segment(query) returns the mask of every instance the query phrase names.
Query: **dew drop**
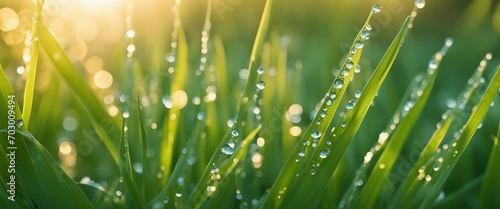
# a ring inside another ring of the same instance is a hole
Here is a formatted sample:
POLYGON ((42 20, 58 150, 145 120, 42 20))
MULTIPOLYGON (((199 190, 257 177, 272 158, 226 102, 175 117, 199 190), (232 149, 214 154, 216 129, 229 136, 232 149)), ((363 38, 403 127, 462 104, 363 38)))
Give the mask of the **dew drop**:
POLYGON ((327 148, 323 148, 321 149, 319 154, 320 158, 324 159, 325 158, 330 154, 330 150, 327 148))
POLYGON ((175 55, 172 53, 168 53, 166 56, 166 60, 171 63, 173 63, 175 60, 175 55))
POLYGON ((315 175, 317 170, 315 165, 313 165, 311 169, 311 175, 315 175))
POLYGON ((265 82, 260 80, 261 81, 257 81, 256 86, 259 90, 263 90, 265 87, 265 82))
POLYGON ((24 124, 23 120, 22 119, 18 119, 16 122, 16 126, 18 129, 22 127, 24 124))
POLYGON ((382 9, 382 7, 380 5, 376 4, 372 7, 372 12, 375 14, 379 13, 382 9))
POLYGON ((355 92, 355 98, 359 99, 361 95, 362 92, 359 90, 355 92))
POLYGON ((361 70, 361 66, 359 65, 358 64, 355 68, 354 72, 357 73, 359 73, 361 70))
POLYGON ((326 111, 322 111, 320 114, 321 119, 322 118, 325 118, 327 116, 327 112, 326 111))
POLYGON ((346 109, 349 110, 353 109, 355 105, 356 101, 355 103, 355 100, 350 100, 346 105, 346 109))
POLYGON ((298 155, 300 157, 304 157, 305 155, 305 151, 303 150, 299 150, 298 155))
POLYGON ((344 81, 341 79, 336 79, 334 82, 334 87, 335 89, 339 89, 343 88, 344 84, 344 81))
POLYGON ((320 138, 322 134, 318 130, 314 130, 313 132, 312 130, 311 137, 315 139, 316 139, 320 138))
POLYGON ((425 7, 425 0, 415 0, 415 6, 419 9, 421 9, 425 7))
POLYGON ((337 98, 337 94, 336 93, 332 91, 330 94, 330 98, 331 100, 335 100, 337 98))
POLYGON ((263 67, 259 67, 257 70, 257 72, 259 75, 263 74, 264 70, 263 67))
POLYGON ((345 77, 348 76, 350 71, 349 70, 345 68, 346 69, 344 69, 341 71, 341 75, 345 77))
POLYGON ((232 130, 231 132, 231 136, 234 138, 239 136, 239 132, 236 130, 232 130))
POLYGON ((358 40, 358 41, 355 42, 354 47, 358 49, 364 48, 362 47, 364 46, 363 42, 358 40))
POLYGON ((331 145, 333 143, 329 140, 327 140, 326 143, 327 145, 331 145))
POLYGON ((348 61, 347 63, 346 61, 346 65, 347 69, 352 69, 353 66, 354 68, 354 63, 352 61, 348 61))
POLYGON ((361 39, 366 40, 368 40, 370 38, 370 34, 368 30, 363 30, 361 33, 361 39))
POLYGON ((325 104, 329 106, 333 104, 333 100, 332 99, 328 99, 324 102, 327 103, 325 104))
POLYGON ((340 125, 341 128, 345 128, 347 124, 344 120, 340 125))
POLYGON ((227 144, 225 145, 221 148, 222 153, 228 155, 232 155, 234 151, 233 148, 232 148, 227 144))
POLYGON ((365 27, 365 28, 367 31, 371 31, 372 30, 372 26, 369 24, 368 23, 365 27))
POLYGON ((434 70, 437 68, 438 64, 438 62, 434 59, 432 59, 429 63, 428 65, 429 69, 434 70))

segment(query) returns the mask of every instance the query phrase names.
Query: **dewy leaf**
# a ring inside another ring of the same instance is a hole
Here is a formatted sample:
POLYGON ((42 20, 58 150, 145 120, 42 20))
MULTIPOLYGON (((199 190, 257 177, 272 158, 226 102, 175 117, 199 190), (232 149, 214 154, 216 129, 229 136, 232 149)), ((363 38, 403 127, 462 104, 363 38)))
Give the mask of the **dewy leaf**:
POLYGON ((111 118, 103 106, 82 76, 68 58, 63 50, 54 37, 44 24, 40 24, 40 36, 39 40, 42 47, 55 66, 57 71, 66 82, 79 102, 88 114, 96 132, 99 136, 113 158, 116 164, 118 164, 118 140, 120 137, 120 132, 118 128, 118 122, 111 118))

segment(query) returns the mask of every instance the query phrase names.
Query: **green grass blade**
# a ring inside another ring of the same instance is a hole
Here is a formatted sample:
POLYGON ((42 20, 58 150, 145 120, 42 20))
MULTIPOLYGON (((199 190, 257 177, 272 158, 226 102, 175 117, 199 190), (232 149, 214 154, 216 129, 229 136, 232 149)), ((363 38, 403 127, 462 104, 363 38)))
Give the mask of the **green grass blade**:
MULTIPOLYGON (((238 162, 244 161, 250 143, 255 137, 262 127, 260 125, 247 135, 247 137, 238 144, 234 144, 234 151, 229 157, 225 154, 218 151, 215 152, 210 162, 206 168, 203 174, 193 192, 189 198, 187 204, 182 208, 200 208, 201 205, 206 204, 206 201, 210 201, 210 197, 217 194, 218 190, 224 189, 224 185, 218 185, 228 180, 225 178, 230 178, 230 173, 231 175, 238 162), (223 155, 227 158, 221 163, 220 167, 216 167, 215 161, 218 157, 223 155)), ((221 143, 217 150, 222 150, 225 145, 221 143)))
POLYGON ((150 192, 149 185, 151 178, 149 175, 149 166, 150 160, 149 160, 147 155, 148 149, 148 139, 146 133, 146 131, 143 120, 142 105, 140 104, 140 100, 139 96, 137 96, 139 123, 138 121, 139 139, 142 149, 142 183, 143 187, 142 191, 143 195, 143 200, 147 200, 150 196, 150 192))
POLYGON ((288 190, 293 191, 309 191, 310 195, 303 196, 298 193, 290 192, 285 194, 280 208, 290 208, 294 207, 301 208, 305 208, 317 205, 328 184, 324 181, 328 181, 334 172, 349 144, 353 138, 362 122, 378 90, 382 84, 390 69, 407 34, 410 17, 406 20, 377 67, 374 73, 366 85, 359 99, 353 109, 347 113, 345 117, 335 128, 333 132, 329 135, 327 140, 321 140, 317 146, 323 149, 316 149, 312 155, 314 157, 311 161, 307 163, 297 180, 298 184, 294 185, 288 190), (326 158, 321 159, 320 154, 324 148, 331 150, 326 158), (326 141, 332 141, 329 146, 326 141))
POLYGON ((16 104, 14 106, 14 110, 16 118, 17 119, 21 119, 21 114, 19 106, 16 99, 15 98, 14 92, 10 83, 2 67, 2 65, 0 65, 0 105, 0 118, 2 118, 2 120, 0 120, 0 130, 7 129, 7 119, 9 114, 8 113, 8 109, 9 111, 8 105, 4 105, 4 104, 8 104, 9 98, 9 96, 14 97, 14 100, 16 104))
MULTIPOLYGON (((412 111, 415 101, 421 97, 417 95, 423 88, 431 88, 435 80, 435 72, 434 75, 429 74, 424 78, 418 75, 408 87, 406 92, 402 99, 398 108, 389 124, 386 126, 385 130, 380 133, 377 141, 367 153, 364 158, 364 161, 358 170, 349 188, 345 194, 339 208, 350 208, 353 202, 357 201, 356 195, 359 195, 360 188, 367 180, 369 174, 368 170, 373 167, 373 159, 377 159, 381 153, 385 151, 386 146, 391 143, 386 143, 394 138, 393 132, 398 129, 398 124, 407 117, 410 110, 412 111), (431 81, 430 86, 429 81, 431 81)), ((380 165, 376 164, 375 168, 380 165)))
MULTIPOLYGON (((179 125, 180 115, 179 117, 181 107, 175 104, 169 109, 168 113, 165 117, 164 121, 162 143, 160 146, 160 167, 163 166, 166 171, 162 180, 162 185, 165 185, 168 181, 172 165, 174 142, 176 138, 179 125)), ((188 70, 188 45, 181 22, 174 28, 178 33, 176 34, 177 38, 177 52, 175 60, 175 71, 173 75, 174 77, 171 84, 170 91, 170 95, 174 96, 183 89, 187 80, 188 70)), ((180 18, 180 12, 177 12, 178 17, 175 18, 180 18)), ((176 7, 180 8, 178 4, 176 7)), ((177 98, 173 98, 174 101, 177 98)))
POLYGON ((31 114, 33 103, 36 76, 38 60, 39 48, 39 26, 41 23, 41 17, 44 0, 34 0, 35 7, 35 11, 33 19, 33 24, 31 30, 31 37, 28 37, 32 40, 28 41, 32 44, 31 49, 30 60, 28 64, 28 75, 26 81, 24 92, 23 109, 22 114, 23 112, 23 120, 25 127, 23 128, 27 130, 31 114))
POLYGON ((25 168, 16 172, 23 187, 29 190, 38 208, 93 208, 93 206, 85 194, 77 184, 68 176, 64 172, 44 147, 29 133, 25 131, 20 131, 18 136, 22 136, 18 140, 26 141, 26 150, 22 147, 18 147, 19 152, 17 157, 19 158, 18 165, 22 163, 25 168), (21 151, 26 151, 26 153, 22 153, 21 151), (30 169, 30 171, 24 169, 30 169))
POLYGON ((492 208, 500 208, 500 199, 497 197, 500 197, 500 179, 497 177, 500 176, 500 167, 497 165, 500 165, 500 147, 498 143, 500 136, 500 123, 497 136, 494 140, 492 149, 486 170, 482 186, 480 197, 480 203, 479 208, 483 209, 492 208))
POLYGON ((305 164, 312 159, 314 155, 307 154, 315 151, 317 143, 323 140, 331 123, 343 96, 354 74, 352 68, 357 65, 361 56, 364 47, 356 47, 356 44, 363 44, 361 36, 362 33, 368 31, 367 27, 374 12, 371 11, 365 22, 363 27, 359 32, 352 44, 352 50, 349 52, 350 60, 345 60, 342 66, 342 70, 335 79, 321 103, 320 111, 318 111, 313 121, 304 132, 304 133, 299 141, 300 144, 296 146, 280 172, 277 179, 274 183, 264 203, 263 208, 276 208, 284 200, 281 198, 286 191, 285 187, 290 187, 297 179, 294 175, 290 175, 290 173, 296 173, 300 172, 305 164), (322 116, 322 112, 326 113, 326 116, 322 116), (311 133, 315 133, 313 138, 311 133), (316 121, 320 121, 319 125, 316 121), (312 147, 308 145, 312 143, 312 147))
MULTIPOLYGON (((500 86, 500 65, 496 67, 496 72, 488 86, 479 103, 473 110, 468 120, 463 127, 462 132, 456 141, 455 146, 451 146, 443 161, 443 165, 449 165, 441 169, 431 177, 436 180, 429 181, 431 186, 424 200, 421 204, 419 208, 429 208, 433 204, 439 193, 462 154, 469 143, 490 107, 492 102, 496 95, 500 86)), ((478 70, 485 70, 481 68, 478 70)))
POLYGON ((405 103, 402 108, 402 115, 406 115, 400 122, 396 123, 397 127, 388 139, 388 142, 385 149, 378 160, 360 194, 359 200, 355 201, 354 208, 371 208, 375 205, 386 179, 388 179, 390 172, 395 164, 400 152, 404 145, 409 134, 424 108, 426 104, 436 80, 438 66, 449 45, 445 45, 441 51, 436 53, 435 58, 430 62, 437 64, 428 69, 428 74, 421 84, 421 85, 414 89, 411 95, 410 100, 405 103))
POLYGON ((176 164, 170 176, 170 178, 166 186, 162 190, 155 198, 155 199, 147 205, 159 204, 164 201, 165 206, 168 208, 174 207, 174 201, 167 201, 175 199, 175 193, 179 193, 179 187, 181 187, 178 182, 182 182, 185 184, 189 183, 186 177, 189 173, 189 169, 193 167, 195 163, 199 163, 199 160, 192 162, 196 157, 200 149, 201 135, 205 128, 204 119, 197 122, 194 130, 189 139, 186 145, 186 152, 180 155, 176 164))
POLYGON ((409 208, 411 204, 414 199, 413 198, 419 189, 418 185, 420 181, 418 178, 419 170, 423 165, 430 160, 434 153, 438 148, 440 144, 445 137, 453 121, 453 115, 451 115, 446 118, 434 133, 425 147, 421 153, 420 156, 411 169, 408 174, 403 181, 402 185, 399 188, 389 206, 389 207, 394 209, 399 208, 409 208))
POLYGON ((119 122, 111 118, 88 84, 76 68, 70 61, 61 47, 49 30, 42 24, 40 24, 40 36, 39 40, 41 46, 55 66, 57 71, 66 82, 79 102, 88 114, 92 124, 94 127, 96 132, 106 147, 116 164, 118 164, 118 140, 120 137, 120 132, 117 125, 119 122))
POLYGON ((119 168, 121 176, 126 186, 128 194, 129 194, 133 204, 134 204, 135 208, 143 208, 143 204, 137 192, 138 191, 135 183, 137 182, 132 173, 133 172, 131 163, 129 146, 127 129, 128 129, 125 119, 123 123, 123 127, 122 136, 120 142, 120 150, 119 154, 120 154, 119 168))

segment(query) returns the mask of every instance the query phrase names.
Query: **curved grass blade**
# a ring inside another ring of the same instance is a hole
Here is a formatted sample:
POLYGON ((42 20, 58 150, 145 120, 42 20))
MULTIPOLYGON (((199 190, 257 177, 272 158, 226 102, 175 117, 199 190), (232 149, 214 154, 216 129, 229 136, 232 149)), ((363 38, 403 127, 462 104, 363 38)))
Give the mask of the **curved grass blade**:
POLYGON ((200 147, 200 137, 205 127, 205 120, 199 120, 196 125, 195 128, 186 145, 186 152, 182 152, 171 174, 166 186, 148 205, 157 205, 164 204, 166 208, 173 208, 174 201, 167 201, 170 199, 175 199, 175 193, 177 193, 180 186, 178 182, 183 182, 183 184, 187 184, 184 175, 188 175, 188 170, 192 167, 195 162, 192 162, 195 157, 199 153, 200 147), (182 181, 179 180, 182 179, 182 181))
POLYGON ((82 76, 68 58, 63 50, 49 30, 42 24, 40 24, 40 37, 39 39, 41 46, 55 66, 57 71, 66 82, 74 94, 73 94, 88 114, 92 124, 96 132, 102 141, 117 165, 119 160, 118 153, 118 140, 120 137, 120 132, 118 128, 119 123, 109 116, 108 112, 104 108, 102 104, 98 99, 82 76))
POLYGON ((32 45, 31 48, 30 60, 28 64, 28 75, 26 81, 24 92, 23 109, 22 113, 23 115, 24 129, 27 130, 31 114, 33 103, 36 75, 38 61, 39 47, 39 26, 41 23, 41 17, 44 0, 34 0, 35 11, 31 31, 30 36, 27 37, 32 45))
MULTIPOLYGON (((357 169, 355 177, 349 188, 345 194, 338 208, 350 208, 355 200, 360 191, 360 187, 367 181, 368 171, 372 164, 372 159, 376 159, 389 144, 385 142, 395 139, 399 139, 393 133, 398 133, 394 130, 399 130, 400 121, 405 121, 406 116, 410 115, 409 112, 412 111, 416 100, 421 101, 421 97, 418 92, 422 92, 422 88, 428 91, 432 89, 437 73, 429 74, 424 78, 420 75, 416 77, 412 83, 408 88, 398 108, 394 115, 392 120, 388 125, 384 131, 380 133, 377 141, 367 153, 364 158, 364 163, 357 169)), ((422 94, 422 96, 428 96, 428 94, 422 94)), ((373 167, 377 168, 378 164, 373 167)), ((414 117, 417 113, 413 113, 414 117)), ((415 118, 413 118, 413 122, 415 122, 415 118)), ((421 111, 421 107, 420 109, 416 111, 421 111)), ((424 100, 428 99, 424 97, 424 100)), ((404 138, 400 139, 404 140, 404 138)), ((397 153, 395 153, 396 157, 397 153)))
POLYGON ((0 105, 0 117, 3 120, 0 120, 0 130, 8 128, 7 127, 7 120, 4 119, 8 118, 8 115, 9 109, 8 105, 3 105, 5 104, 9 104, 8 100, 11 100, 15 102, 13 109, 15 113, 16 119, 21 119, 22 117, 20 109, 16 99, 15 98, 14 92, 10 83, 3 69, 1 63, 0 65, 0 105))
POLYGON ((408 135, 422 112, 433 88, 437 75, 437 70, 442 58, 451 44, 447 42, 441 51, 437 52, 434 57, 429 63, 428 74, 425 79, 421 83, 421 85, 415 88, 411 94, 410 100, 403 105, 401 109, 403 117, 400 122, 397 123, 397 127, 388 139, 388 142, 385 149, 378 160, 360 194, 359 199, 355 201, 354 208, 372 208, 378 198, 383 186, 391 171, 406 140, 408 135))
POLYGON ((320 111, 318 111, 313 121, 306 130, 299 141, 300 144, 295 147, 279 174, 277 179, 274 183, 263 205, 263 208, 277 208, 283 200, 282 197, 286 192, 286 188, 292 186, 297 180, 296 176, 303 168, 314 156, 307 154, 316 151, 317 143, 323 141, 327 131, 344 94, 354 74, 352 69, 357 66, 363 50, 363 41, 362 34, 369 32, 369 22, 373 14, 373 10, 367 18, 362 29, 361 29, 353 42, 351 51, 349 53, 349 57, 342 66, 341 71, 335 79, 325 96, 321 102, 320 111))
POLYGON ((130 157, 129 145, 127 137, 127 129, 128 129, 125 119, 123 122, 123 127, 122 136, 120 142, 120 155, 119 168, 121 176, 122 177, 133 204, 134 204, 135 208, 143 208, 143 204, 137 192, 137 188, 136 187, 135 182, 137 182, 132 174, 132 167, 130 157))
POLYGON ((328 184, 324 183, 330 179, 341 159, 349 144, 352 140, 365 116, 378 90, 382 84, 396 57, 409 29, 408 26, 410 18, 408 17, 393 41, 368 82, 363 90, 362 94, 354 107, 336 127, 326 140, 320 140, 318 147, 322 149, 316 149, 312 155, 314 158, 307 162, 303 170, 299 175, 296 183, 289 188, 290 191, 310 191, 310 196, 292 192, 286 193, 279 208, 306 208, 317 205, 328 184), (325 150, 329 150, 327 156, 321 153, 325 150), (328 141, 332 143, 325 143, 328 141))
POLYGON ((500 179, 497 177, 500 176, 500 167, 497 165, 500 165, 500 147, 498 142, 500 138, 500 123, 499 125, 498 134, 494 140, 492 149, 486 170, 482 186, 480 197, 480 203, 479 208, 483 209, 492 208, 500 208, 500 199, 497 197, 500 197, 500 179))
MULTIPOLYGON (((171 84, 170 91, 170 95, 174 95, 183 89, 187 80, 188 70, 188 44, 183 29, 182 25, 180 22, 180 7, 181 1, 176 1, 177 10, 175 20, 177 22, 175 25, 173 36, 177 43, 175 62, 175 71, 173 75, 174 77, 171 84)), ((174 105, 169 110, 167 115, 165 116, 163 128, 163 135, 160 147, 160 167, 163 166, 166 171, 162 180, 162 185, 165 185, 168 181, 172 165, 174 142, 177 134, 179 123, 179 116, 181 107, 174 105)))
MULTIPOLYGON (((238 162, 243 161, 247 152, 248 148, 255 137, 262 127, 260 125, 250 133, 239 145, 234 145, 234 152, 230 155, 221 163, 220 167, 216 167, 215 161, 219 156, 224 155, 228 156, 223 153, 219 152, 215 152, 210 161, 192 194, 189 198, 186 205, 181 208, 198 208, 209 201, 211 196, 217 195, 218 190, 224 189, 224 182, 228 182, 226 178, 231 178, 228 176, 232 173, 238 162)), ((226 144, 220 144, 217 150, 222 150, 226 144)))
POLYGON ((496 95, 500 86, 500 65, 496 67, 496 71, 493 77, 481 99, 478 105, 475 106, 468 120, 463 127, 460 135, 446 154, 443 161, 443 165, 447 165, 446 167, 442 168, 437 172, 433 174, 432 179, 429 183, 430 187, 423 202, 421 203, 420 208, 429 208, 434 202, 456 164, 479 126, 490 107, 492 102, 496 95))
MULTIPOLYGON (((464 111, 462 109, 469 100, 472 94, 477 91, 479 86, 478 84, 484 70, 477 70, 470 79, 471 83, 462 91, 461 96, 458 100, 460 104, 455 107, 450 109, 442 116, 443 120, 437 124, 438 127, 421 153, 419 159, 414 164, 404 180, 393 198, 393 200, 389 206, 389 208, 409 208, 413 204, 421 202, 421 199, 416 198, 418 193, 421 189, 423 184, 422 180, 426 177, 425 173, 426 167, 432 167, 436 166, 438 170, 443 159, 440 155, 440 150, 439 146, 444 139, 448 131, 454 122, 456 121, 455 118, 461 118, 459 113, 464 111), (426 165, 429 164, 433 164, 436 160, 438 165, 426 165)), ((486 63, 488 60, 488 56, 486 56, 481 63, 486 63)), ((480 66, 479 69, 484 69, 485 66, 480 66)), ((444 145, 442 146, 446 147, 449 145, 444 145)))
POLYGON ((35 203, 38 208, 94 208, 92 204, 78 185, 68 176, 64 172, 46 149, 29 133, 25 131, 19 131, 19 139, 26 142, 25 147, 18 146, 19 155, 24 154, 18 158, 19 164, 23 163, 17 174, 23 187, 28 190, 35 203))

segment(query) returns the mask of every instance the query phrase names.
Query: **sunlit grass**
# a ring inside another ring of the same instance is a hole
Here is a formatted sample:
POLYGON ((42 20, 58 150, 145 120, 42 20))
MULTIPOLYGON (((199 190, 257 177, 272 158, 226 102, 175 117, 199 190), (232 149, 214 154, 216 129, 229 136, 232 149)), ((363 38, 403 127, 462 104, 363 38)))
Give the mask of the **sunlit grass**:
MULTIPOLYGON (((233 42, 219 29, 227 24, 224 17, 245 2, 207 0, 197 32, 192 32, 195 7, 188 1, 171 1, 162 4, 169 15, 168 33, 160 23, 133 21, 147 18, 143 10, 155 11, 152 6, 130 1, 106 1, 105 5, 118 7, 124 14, 109 12, 96 1, 61 2, 37 1, 34 8, 43 16, 12 13, 9 9, 0 10, 8 20, 1 23, 4 41, 14 52, 22 47, 23 67, 0 67, 0 117, 16 120, 0 120, 0 161, 2 165, 16 164, 15 201, 9 201, 11 174, 7 169, 0 169, 0 207, 5 208, 327 208, 447 208, 457 206, 473 189, 478 191, 467 203, 467 207, 495 208, 500 206, 495 198, 498 193, 498 138, 500 134, 495 116, 494 102, 500 87, 500 67, 488 67, 497 61, 491 53, 486 54, 470 78, 460 85, 465 89, 455 98, 446 101, 447 110, 436 106, 444 97, 453 98, 455 90, 443 84, 447 64, 461 58, 451 52, 453 40, 449 37, 441 49, 429 45, 429 62, 418 65, 418 75, 408 74, 415 81, 402 85, 391 75, 401 73, 398 62, 414 63, 416 59, 400 55, 409 50, 405 42, 417 40, 412 36, 426 2, 417 0, 402 18, 394 14, 395 5, 390 5, 389 14, 378 4, 356 11, 353 17, 366 17, 364 24, 358 22, 351 40, 352 44, 339 44, 332 40, 323 40, 326 49, 348 46, 343 55, 324 56, 321 48, 313 48, 314 37, 299 39, 280 30, 280 24, 272 21, 287 10, 279 0, 262 1, 255 29, 240 27, 252 36, 253 44, 233 54, 233 42), (489 156, 477 157, 467 153, 476 141, 473 137, 480 128, 494 138, 489 156), (95 11, 86 13, 78 9, 81 20, 73 26, 76 31, 64 30, 65 21, 57 14, 72 4, 95 11), (457 169, 470 168, 461 163, 480 163, 486 166, 472 175, 453 176, 457 169), (379 27, 386 16, 397 19, 399 31, 393 33, 379 27), (15 137, 16 155, 14 162, 10 156, 13 144, 7 144, 9 137, 15 137), (312 51, 310 56, 297 53, 297 39, 305 49, 312 51), (325 63, 327 70, 311 67, 310 61, 325 63), (398 96, 399 89, 392 89, 391 85, 407 87, 406 93, 398 96), (143 24, 153 26, 160 31, 141 30, 143 24), (14 33, 21 25, 32 32, 14 33), (6 105, 15 94, 15 105, 6 105), (234 70, 235 62, 246 69, 234 70), (390 43, 385 43, 381 35, 389 37, 390 43), (27 36, 21 42, 13 36, 27 36), (26 22, 26 17, 34 17, 34 21, 26 22), (105 47, 95 45, 101 39, 105 47), (456 178, 467 184, 456 184, 456 178), (428 112, 443 112, 436 116, 428 112), (372 54, 379 49, 380 56, 372 54), (375 57, 377 65, 370 64, 375 57)), ((8 58, 14 55, 0 54, 8 58)))

